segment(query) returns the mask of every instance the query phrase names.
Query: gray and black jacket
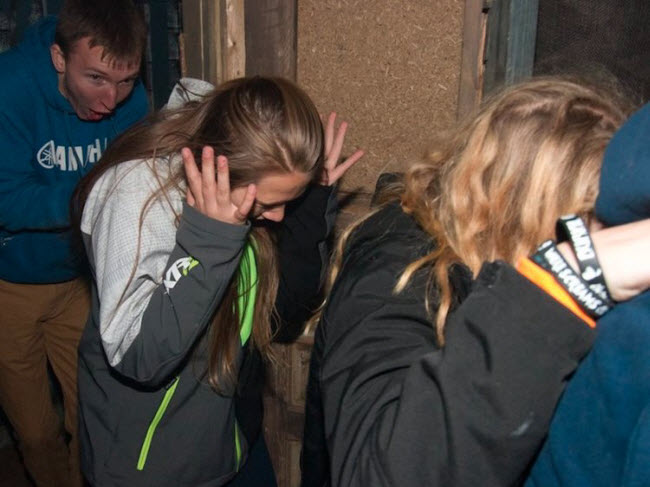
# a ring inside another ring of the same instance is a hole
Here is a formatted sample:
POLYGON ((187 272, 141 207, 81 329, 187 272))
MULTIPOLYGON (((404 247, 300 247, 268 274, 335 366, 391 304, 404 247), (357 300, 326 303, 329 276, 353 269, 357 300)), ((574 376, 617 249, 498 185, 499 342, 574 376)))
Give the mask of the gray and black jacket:
MULTIPOLYGON (((92 311, 79 347, 80 435, 83 473, 94 486, 221 486, 233 476, 246 459, 248 446, 259 430, 261 419, 261 372, 259 355, 242 346, 240 384, 232 398, 215 393, 200 376, 205 368, 202 337, 238 265, 250 226, 232 225, 213 220, 184 204, 181 191, 169 191, 165 197, 150 198, 159 187, 151 169, 164 181, 169 170, 177 170, 181 160, 127 162, 110 169, 95 184, 84 209, 81 228, 94 277, 92 311)), ((277 306, 281 318, 279 335, 289 340, 301 331, 300 324, 309 313, 319 288, 324 258, 324 243, 331 227, 332 190, 314 186, 302 198, 288 206, 285 219, 277 228, 281 277, 277 306)))

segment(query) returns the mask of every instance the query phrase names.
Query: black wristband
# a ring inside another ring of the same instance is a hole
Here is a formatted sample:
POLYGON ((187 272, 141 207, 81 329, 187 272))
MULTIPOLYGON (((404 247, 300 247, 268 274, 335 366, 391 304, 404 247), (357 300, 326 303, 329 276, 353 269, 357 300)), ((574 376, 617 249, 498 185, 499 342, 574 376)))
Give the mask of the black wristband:
POLYGON ((582 219, 575 215, 566 215, 557 220, 556 233, 559 241, 568 240, 571 244, 579 266, 582 279, 587 283, 591 290, 595 292, 609 303, 613 303, 612 299, 606 284, 602 270, 589 233, 582 219))
POLYGON ((572 297, 585 313, 595 319, 599 318, 603 315, 612 307, 613 303, 604 299, 597 293, 591 289, 586 281, 578 274, 573 269, 566 261, 552 240, 547 240, 539 246, 535 254, 531 257, 533 261, 553 275, 556 280, 572 297))

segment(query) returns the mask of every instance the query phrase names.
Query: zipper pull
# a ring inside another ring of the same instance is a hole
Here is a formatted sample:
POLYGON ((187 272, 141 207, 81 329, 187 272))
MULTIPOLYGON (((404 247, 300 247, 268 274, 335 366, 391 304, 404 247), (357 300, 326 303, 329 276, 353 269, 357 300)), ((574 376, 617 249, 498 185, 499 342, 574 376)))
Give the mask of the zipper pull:
POLYGON ((165 390, 168 390, 178 382, 179 378, 179 376, 177 376, 174 378, 166 385, 164 387, 165 390))

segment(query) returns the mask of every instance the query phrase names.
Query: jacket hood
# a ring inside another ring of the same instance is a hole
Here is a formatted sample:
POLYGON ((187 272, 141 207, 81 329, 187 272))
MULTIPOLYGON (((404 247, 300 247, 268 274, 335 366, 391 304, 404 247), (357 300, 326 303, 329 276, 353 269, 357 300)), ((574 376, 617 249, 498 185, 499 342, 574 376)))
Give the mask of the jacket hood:
POLYGON ((650 103, 644 106, 625 123, 614 136, 606 149, 604 156, 600 182, 600 191, 596 203, 596 214, 601 221, 607 225, 617 225, 631 222, 650 217, 650 103))
POLYGON ((74 113, 74 109, 65 97, 59 92, 57 74, 52 63, 50 52, 50 47, 54 42, 57 18, 49 15, 26 30, 18 49, 24 58, 34 82, 43 95, 48 104, 57 110, 74 113))

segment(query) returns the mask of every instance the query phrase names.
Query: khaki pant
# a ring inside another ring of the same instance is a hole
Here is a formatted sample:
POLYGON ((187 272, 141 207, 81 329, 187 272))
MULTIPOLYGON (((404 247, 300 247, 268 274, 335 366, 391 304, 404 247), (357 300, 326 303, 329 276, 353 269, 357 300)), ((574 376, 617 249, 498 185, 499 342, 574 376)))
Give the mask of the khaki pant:
POLYGON ((77 348, 90 308, 89 288, 83 279, 55 284, 17 284, 0 280, 0 403, 18 437, 20 448, 26 468, 39 487, 75 487, 81 485, 77 428, 77 348), (53 407, 47 369, 48 360, 61 386, 64 403, 64 426, 70 437, 69 449, 66 445, 59 417, 53 407))

